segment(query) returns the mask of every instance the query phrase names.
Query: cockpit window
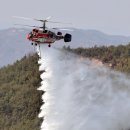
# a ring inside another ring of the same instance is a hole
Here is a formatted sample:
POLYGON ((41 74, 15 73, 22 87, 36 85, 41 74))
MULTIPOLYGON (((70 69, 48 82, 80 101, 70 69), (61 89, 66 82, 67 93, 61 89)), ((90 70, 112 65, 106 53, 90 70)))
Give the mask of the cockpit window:
POLYGON ((38 33, 38 30, 34 31, 37 33, 38 33))

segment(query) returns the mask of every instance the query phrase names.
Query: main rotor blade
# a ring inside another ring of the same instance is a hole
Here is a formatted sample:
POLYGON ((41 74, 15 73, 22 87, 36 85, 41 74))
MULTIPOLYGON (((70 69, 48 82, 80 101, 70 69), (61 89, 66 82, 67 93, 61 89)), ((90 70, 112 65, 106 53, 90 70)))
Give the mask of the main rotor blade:
POLYGON ((75 30, 69 29, 59 29, 62 30, 69 31, 73 31, 75 30))
POLYGON ((38 28, 42 28, 44 27, 34 26, 27 25, 21 24, 13 24, 16 25, 21 26, 34 27, 38 28))
POLYGON ((67 23, 54 21, 47 21, 51 23, 56 23, 67 24, 71 24, 72 26, 72 23, 67 23))
POLYGON ((65 31, 63 30, 68 31, 75 31, 71 29, 59 28, 53 28, 51 29, 61 30, 65 31))
POLYGON ((46 22, 52 17, 50 16, 48 17, 44 20, 32 18, 25 17, 17 16, 12 16, 13 18, 17 18, 27 20, 34 20, 42 22, 46 22))
POLYGON ((46 18, 47 22, 50 18, 51 19, 52 16, 50 16, 46 18))
POLYGON ((27 20, 34 20, 42 22, 46 22, 55 23, 67 24, 71 24, 72 26, 72 23, 67 23, 54 21, 50 21, 49 19, 51 19, 51 16, 50 16, 45 19, 38 19, 25 17, 18 16, 14 16, 12 17, 17 18, 27 20))
POLYGON ((44 20, 34 19, 36 18, 30 18, 18 16, 12 16, 15 18, 27 20, 34 20, 42 22, 44 22, 44 20))
POLYGON ((21 19, 30 20, 35 20, 32 18, 30 18, 18 16, 12 16, 12 17, 21 19))
POLYGON ((41 19, 34 19, 34 20, 42 22, 48 22, 49 19, 51 19, 51 16, 50 16, 45 19, 39 20, 41 19))

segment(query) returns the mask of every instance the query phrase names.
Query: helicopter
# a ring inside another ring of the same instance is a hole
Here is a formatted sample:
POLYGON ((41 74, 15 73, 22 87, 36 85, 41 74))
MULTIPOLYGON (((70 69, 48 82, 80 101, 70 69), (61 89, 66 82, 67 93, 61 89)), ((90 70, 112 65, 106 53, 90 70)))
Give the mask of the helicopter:
MULTIPOLYGON (((50 28, 46 27, 46 23, 48 22, 53 23, 61 23, 59 22, 50 21, 48 20, 52 17, 49 17, 44 20, 36 19, 32 19, 34 20, 42 22, 43 25, 41 27, 37 26, 23 25, 24 26, 33 27, 32 31, 28 34, 27 35, 27 39, 33 43, 30 44, 38 46, 37 45, 41 46, 39 45, 41 44, 48 44, 48 47, 51 47, 51 43, 52 45, 53 43, 62 39, 65 41, 63 42, 71 42, 72 38, 72 35, 68 33, 67 32, 64 36, 61 31, 58 30, 69 30, 69 29, 52 28, 50 28), (53 30, 57 30, 59 31, 57 33, 53 30)), ((33 18, 28 18, 16 16, 14 16, 16 18, 26 19, 28 20, 33 18)), ((22 25, 20 24, 14 24, 17 25, 22 25)), ((68 22, 67 24, 69 24, 68 22)))

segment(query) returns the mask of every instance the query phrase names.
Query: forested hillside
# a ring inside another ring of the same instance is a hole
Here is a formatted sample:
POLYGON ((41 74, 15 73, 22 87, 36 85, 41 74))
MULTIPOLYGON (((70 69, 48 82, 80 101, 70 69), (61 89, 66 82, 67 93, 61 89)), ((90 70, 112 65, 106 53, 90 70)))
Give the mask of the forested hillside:
POLYGON ((36 55, 30 55, 24 57, 19 61, 18 61, 13 65, 9 65, 6 67, 0 69, 0 130, 39 130, 39 129, 41 122, 38 118, 38 116, 41 104, 41 98, 42 92, 38 91, 37 89, 40 85, 40 78, 39 67, 37 62, 38 60, 38 56, 36 55))
POLYGON ((84 57, 93 58, 101 60, 103 63, 104 64, 108 65, 110 67, 123 72, 130 73, 130 43, 127 45, 121 45, 114 47, 116 46, 112 46, 106 47, 108 46, 103 46, 99 47, 95 46, 91 48, 82 48, 72 49, 69 47, 65 47, 63 48, 71 52, 75 53, 84 57))

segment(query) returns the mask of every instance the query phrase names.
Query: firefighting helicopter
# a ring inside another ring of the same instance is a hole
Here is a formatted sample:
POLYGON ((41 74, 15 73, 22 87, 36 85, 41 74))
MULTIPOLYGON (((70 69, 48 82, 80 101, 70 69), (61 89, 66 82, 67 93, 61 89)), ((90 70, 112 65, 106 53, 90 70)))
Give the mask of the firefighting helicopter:
MULTIPOLYGON (((27 35, 27 39, 32 42, 32 45, 37 45, 35 46, 39 45, 40 47, 40 44, 48 44, 48 47, 51 47, 51 43, 52 44, 56 41, 63 39, 65 43, 66 42, 71 42, 72 36, 72 35, 68 33, 67 32, 64 36, 61 31, 58 30, 67 30, 71 31, 73 30, 68 29, 52 28, 51 29, 47 27, 46 28, 46 24, 47 22, 54 23, 59 23, 61 22, 56 22, 48 20, 52 17, 49 17, 44 20, 38 19, 32 19, 34 20, 42 22, 43 25, 41 27, 37 26, 23 25, 21 26, 26 26, 31 27, 33 28, 31 32, 28 34, 27 35), (57 30, 59 31, 57 33, 53 30, 57 30)), ((26 19, 28 20, 33 18, 28 18, 16 16, 14 16, 16 18, 26 19)), ((22 25, 20 24, 14 24, 17 25, 22 25)), ((68 22, 67 24, 69 24, 68 22)))

